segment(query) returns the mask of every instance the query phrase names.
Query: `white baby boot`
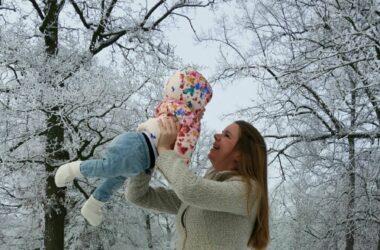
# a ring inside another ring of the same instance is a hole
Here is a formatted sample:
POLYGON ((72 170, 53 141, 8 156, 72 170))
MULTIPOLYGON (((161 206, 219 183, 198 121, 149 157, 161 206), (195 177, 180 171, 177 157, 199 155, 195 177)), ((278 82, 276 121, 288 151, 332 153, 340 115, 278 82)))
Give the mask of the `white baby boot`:
POLYGON ((103 219, 102 208, 104 204, 105 203, 97 200, 91 195, 87 201, 84 204, 81 210, 81 213, 85 219, 89 222, 89 224, 93 226, 97 226, 101 223, 103 219))
POLYGON ((75 161, 63 165, 59 167, 55 175, 55 183, 57 187, 64 187, 68 185, 77 177, 81 177, 82 175, 80 172, 80 161, 75 161))

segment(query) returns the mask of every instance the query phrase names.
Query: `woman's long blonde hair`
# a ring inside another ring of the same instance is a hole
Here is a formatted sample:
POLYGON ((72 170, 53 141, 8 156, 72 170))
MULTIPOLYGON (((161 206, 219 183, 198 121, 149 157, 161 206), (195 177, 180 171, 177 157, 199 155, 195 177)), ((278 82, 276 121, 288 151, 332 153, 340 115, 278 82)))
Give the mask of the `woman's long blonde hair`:
POLYGON ((239 138, 234 148, 241 153, 237 170, 237 174, 243 178, 248 186, 247 191, 247 199, 248 201, 252 200, 252 184, 251 180, 255 181, 258 190, 254 196, 257 197, 258 206, 257 211, 257 215, 255 220, 254 227, 247 245, 254 249, 265 249, 269 242, 269 204, 268 197, 267 174, 267 151, 264 139, 257 129, 249 123, 245 121, 240 120, 234 122, 240 127, 240 133, 239 138))

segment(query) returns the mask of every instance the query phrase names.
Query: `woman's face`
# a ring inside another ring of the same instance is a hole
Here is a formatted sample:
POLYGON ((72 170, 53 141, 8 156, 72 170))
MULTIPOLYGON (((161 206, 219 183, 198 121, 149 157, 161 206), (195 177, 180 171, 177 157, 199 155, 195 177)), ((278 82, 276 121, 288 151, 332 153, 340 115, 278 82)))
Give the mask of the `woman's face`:
POLYGON ((240 128, 236 123, 232 123, 232 124, 226 127, 221 134, 219 133, 215 134, 214 137, 215 141, 208 155, 208 157, 212 163, 213 167, 216 171, 231 170, 236 169, 236 167, 240 157, 240 152, 233 150, 239 138, 240 134, 240 128))

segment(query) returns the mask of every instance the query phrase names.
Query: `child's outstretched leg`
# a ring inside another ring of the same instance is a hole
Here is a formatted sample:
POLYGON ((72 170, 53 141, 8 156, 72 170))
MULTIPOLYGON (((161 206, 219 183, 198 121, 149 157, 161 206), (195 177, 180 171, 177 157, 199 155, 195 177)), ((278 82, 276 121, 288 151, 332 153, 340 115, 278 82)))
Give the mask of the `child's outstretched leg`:
POLYGON ((68 185, 77 177, 81 177, 82 175, 80 171, 80 161, 75 161, 63 165, 59 167, 55 175, 55 183, 57 187, 64 187, 68 185))
POLYGON ((102 185, 97 188, 93 194, 85 203, 81 210, 82 214, 92 226, 96 226, 100 224, 103 218, 102 212, 102 208, 105 202, 109 200, 114 191, 121 187, 127 177, 136 175, 148 169, 151 165, 151 156, 149 148, 143 134, 139 133, 124 133, 115 138, 107 149, 103 158, 83 161, 75 164, 70 163, 69 167, 64 167, 66 164, 60 167, 56 174, 56 184, 71 182, 76 177, 82 176, 89 177, 104 177, 108 179, 102 185))
POLYGON ((105 202, 109 200, 114 192, 120 188, 124 183, 127 177, 120 176, 116 177, 107 179, 99 186, 96 189, 90 197, 84 204, 81 210, 81 213, 86 220, 93 226, 98 226, 102 222, 103 218, 102 208, 103 208, 105 202))
POLYGON ((136 175, 146 170, 150 165, 149 151, 147 143, 141 133, 135 133, 124 133, 114 138, 114 139, 107 148, 102 159, 92 159, 84 161, 80 163, 80 173, 86 177, 100 177, 109 178, 121 176, 127 177, 136 175))
POLYGON ((124 133, 114 138, 114 139, 106 149, 103 159, 94 159, 83 161, 77 161, 65 164, 59 167, 56 173, 55 178, 56 185, 59 187, 63 187, 68 185, 77 177, 85 176, 86 177, 103 177, 108 178, 120 176, 129 176, 138 174, 146 169, 150 162, 147 145, 143 135, 140 133, 124 133))

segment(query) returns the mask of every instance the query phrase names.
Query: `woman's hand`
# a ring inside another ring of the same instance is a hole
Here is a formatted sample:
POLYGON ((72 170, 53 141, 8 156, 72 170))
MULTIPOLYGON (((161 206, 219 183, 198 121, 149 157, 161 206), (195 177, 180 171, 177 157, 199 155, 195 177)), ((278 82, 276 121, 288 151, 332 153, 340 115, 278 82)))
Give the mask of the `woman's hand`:
POLYGON ((157 146, 158 153, 160 154, 165 151, 174 149, 174 144, 176 140, 177 135, 179 128, 179 124, 175 120, 173 117, 164 117, 166 118, 159 119, 158 124, 159 122, 160 132, 160 137, 157 146))

